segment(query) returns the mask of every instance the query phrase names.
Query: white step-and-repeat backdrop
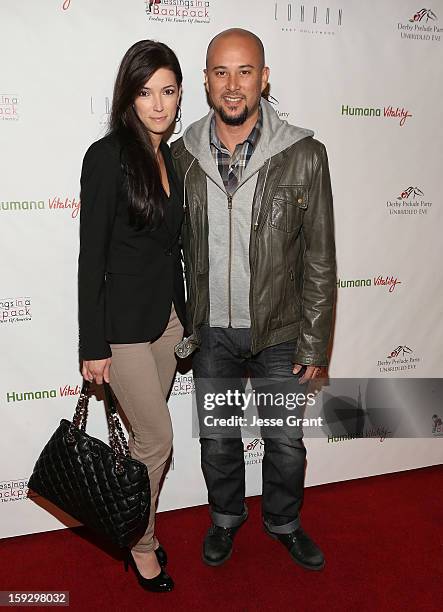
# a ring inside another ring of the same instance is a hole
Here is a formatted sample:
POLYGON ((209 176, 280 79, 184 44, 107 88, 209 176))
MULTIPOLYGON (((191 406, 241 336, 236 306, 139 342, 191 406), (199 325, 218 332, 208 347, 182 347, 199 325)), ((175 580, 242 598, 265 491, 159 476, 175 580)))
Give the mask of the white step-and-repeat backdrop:
MULTIPOLYGON (((17 0, 3 8, 0 83, 0 229, 2 258, 0 292, 0 407, 1 429, 0 464, 0 537, 55 529, 76 523, 38 499, 27 499, 27 480, 40 450, 62 417, 71 418, 81 382, 77 359, 76 271, 78 247, 79 179, 82 157, 89 144, 106 132, 114 77, 123 54, 137 39, 152 38, 168 43, 178 55, 184 71, 183 128, 207 112, 202 73, 207 43, 218 31, 235 26, 251 29, 263 39, 271 72, 271 95, 278 114, 292 123, 313 129, 328 149, 334 193, 338 258, 338 295, 331 375, 337 377, 439 377, 443 361, 442 324, 442 197, 443 1, 423 6, 416 0, 345 1, 221 0, 17 0)), ((443 462, 441 428, 429 423, 429 437, 417 439, 384 439, 380 436, 354 440, 334 438, 308 439, 307 485, 313 485, 443 462)), ((174 458, 161 496, 160 510, 206 503, 206 493, 199 465, 199 443, 191 436, 191 372, 177 376, 170 402, 175 432, 174 458)), ((262 440, 250 439, 244 441, 249 495, 261 491, 262 440)), ((106 440, 103 405, 92 400, 88 432, 106 440)))

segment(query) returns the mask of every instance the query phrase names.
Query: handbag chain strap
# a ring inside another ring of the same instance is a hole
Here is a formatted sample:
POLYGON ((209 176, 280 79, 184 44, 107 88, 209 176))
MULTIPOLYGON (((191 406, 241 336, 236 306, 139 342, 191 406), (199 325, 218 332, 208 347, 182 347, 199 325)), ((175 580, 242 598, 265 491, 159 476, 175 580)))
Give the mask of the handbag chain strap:
POLYGON ((88 413, 89 397, 89 390, 90 384, 88 380, 84 380, 73 418, 68 430, 67 441, 70 443, 74 443, 75 439, 73 434, 75 429, 79 429, 85 432, 88 413))
POLYGON ((122 459, 126 457, 130 457, 130 453, 126 437, 123 431, 116 407, 113 394, 109 384, 105 382, 104 386, 107 408, 107 417, 109 429, 110 444, 116 458, 116 472, 121 475, 124 471, 124 468, 122 464, 122 459))
MULTIPOLYGON (((109 383, 104 383, 106 413, 109 430, 109 438, 111 448, 115 457, 115 465, 117 474, 121 474, 125 471, 121 460, 126 457, 130 457, 130 453, 126 437, 123 431, 116 407, 113 395, 109 383)), ((88 413, 90 381, 84 380, 73 418, 68 430, 66 438, 67 442, 73 444, 75 441, 74 433, 75 429, 85 431, 88 413)))

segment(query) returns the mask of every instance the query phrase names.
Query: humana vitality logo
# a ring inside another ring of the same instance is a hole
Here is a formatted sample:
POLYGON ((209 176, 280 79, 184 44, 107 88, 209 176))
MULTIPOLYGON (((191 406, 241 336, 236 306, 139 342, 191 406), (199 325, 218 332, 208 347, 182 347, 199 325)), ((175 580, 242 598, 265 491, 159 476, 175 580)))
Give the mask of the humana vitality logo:
POLYGON ((27 391, 10 391, 6 393, 6 401, 9 403, 13 402, 32 401, 46 399, 53 399, 59 397, 70 397, 80 395, 81 389, 79 384, 72 386, 68 384, 59 387, 58 391, 54 389, 27 391))
POLYGON ((21 212, 32 212, 44 210, 57 211, 64 210, 68 210, 72 219, 77 218, 80 208, 80 201, 75 198, 75 195, 73 198, 69 197, 52 196, 44 200, 18 200, 0 201, 0 212, 8 212, 12 213, 21 212))
POLYGON ((400 126, 403 127, 408 119, 412 117, 412 113, 407 108, 398 106, 396 107, 390 105, 383 107, 366 107, 352 106, 345 104, 341 104, 341 114, 343 117, 356 119, 367 118, 373 118, 392 119, 397 120, 400 126))
POLYGON ((401 282, 398 277, 377 275, 372 278, 352 279, 346 280, 342 279, 338 279, 336 284, 338 289, 350 288, 385 287, 391 294, 401 282))

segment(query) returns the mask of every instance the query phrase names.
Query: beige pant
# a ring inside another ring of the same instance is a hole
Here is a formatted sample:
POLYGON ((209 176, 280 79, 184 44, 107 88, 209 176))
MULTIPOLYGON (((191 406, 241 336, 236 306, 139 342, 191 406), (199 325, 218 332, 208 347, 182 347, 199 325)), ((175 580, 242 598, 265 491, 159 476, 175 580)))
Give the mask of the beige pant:
POLYGON ((160 482, 163 475, 166 463, 171 453, 173 436, 171 420, 166 400, 175 373, 176 363, 173 347, 182 339, 183 329, 181 324, 172 306, 170 321, 162 336, 154 342, 123 344, 111 344, 112 356, 110 372, 110 384, 130 424, 130 428, 128 445, 132 457, 142 462, 147 466, 151 485, 151 511, 149 524, 145 533, 132 549, 141 552, 153 551, 159 545, 154 535, 155 514, 160 482))

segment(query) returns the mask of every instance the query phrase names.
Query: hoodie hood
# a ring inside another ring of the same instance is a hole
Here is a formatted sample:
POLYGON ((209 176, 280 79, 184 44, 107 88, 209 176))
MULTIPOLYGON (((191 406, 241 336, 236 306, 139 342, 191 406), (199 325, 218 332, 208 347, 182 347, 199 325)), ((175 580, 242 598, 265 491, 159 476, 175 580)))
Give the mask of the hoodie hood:
MULTIPOLYGON (((301 140, 314 135, 312 130, 306 129, 291 125, 285 120, 281 120, 272 105, 262 97, 260 102, 262 113, 263 124, 261 136, 258 143, 242 177, 242 182, 247 179, 254 173, 260 169, 267 160, 301 140)), ((214 112, 212 108, 206 116, 189 126, 183 134, 183 139, 186 149, 199 161, 200 165, 207 175, 218 184, 222 182, 211 152, 209 141, 210 125, 214 112)))

